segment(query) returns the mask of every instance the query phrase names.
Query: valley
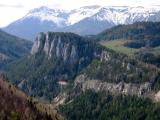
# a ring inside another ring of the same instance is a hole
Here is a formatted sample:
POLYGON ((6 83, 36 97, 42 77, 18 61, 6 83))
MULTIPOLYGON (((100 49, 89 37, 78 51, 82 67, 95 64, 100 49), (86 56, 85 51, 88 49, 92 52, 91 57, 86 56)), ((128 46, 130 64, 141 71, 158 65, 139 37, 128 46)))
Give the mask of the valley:
POLYGON ((67 11, 60 9, 51 9, 44 6, 31 10, 23 17, 0 30, 0 116, 0 120, 159 120, 160 118, 160 37, 159 6, 149 7, 145 7, 111 6, 105 7, 94 5, 96 6, 87 6, 67 11))

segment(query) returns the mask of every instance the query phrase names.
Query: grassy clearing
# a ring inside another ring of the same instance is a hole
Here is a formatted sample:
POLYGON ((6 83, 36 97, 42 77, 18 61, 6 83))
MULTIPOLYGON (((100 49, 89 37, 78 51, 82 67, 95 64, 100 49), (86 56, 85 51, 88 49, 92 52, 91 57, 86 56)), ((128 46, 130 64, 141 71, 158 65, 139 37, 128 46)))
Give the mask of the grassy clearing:
POLYGON ((140 51, 140 49, 129 48, 124 46, 123 46, 125 42, 128 42, 125 40, 113 40, 109 41, 105 41, 101 42, 102 45, 117 52, 123 53, 129 55, 129 56, 133 56, 135 53, 140 51))

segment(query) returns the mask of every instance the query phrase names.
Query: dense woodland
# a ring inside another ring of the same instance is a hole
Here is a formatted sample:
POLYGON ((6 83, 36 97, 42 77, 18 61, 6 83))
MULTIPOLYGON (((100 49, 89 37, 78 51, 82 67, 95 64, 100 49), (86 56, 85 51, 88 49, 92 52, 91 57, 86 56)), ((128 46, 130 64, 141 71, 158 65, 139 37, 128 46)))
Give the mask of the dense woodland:
POLYGON ((160 118, 160 114, 158 114, 160 111, 160 104, 155 104, 150 101, 151 100, 135 97, 137 96, 113 96, 109 94, 103 93, 95 93, 91 91, 87 91, 80 96, 76 98, 72 101, 63 106, 60 107, 60 110, 67 119, 68 120, 125 120, 159 120, 160 118))
POLYGON ((159 74, 158 69, 152 67, 151 65, 143 64, 141 62, 134 60, 127 58, 129 57, 124 57, 117 55, 119 54, 114 54, 109 60, 105 62, 105 61, 94 60, 89 66, 84 69, 81 73, 86 74, 89 78, 97 80, 100 80, 112 83, 118 83, 122 81, 124 82, 131 83, 137 83, 152 82, 156 81, 159 74))

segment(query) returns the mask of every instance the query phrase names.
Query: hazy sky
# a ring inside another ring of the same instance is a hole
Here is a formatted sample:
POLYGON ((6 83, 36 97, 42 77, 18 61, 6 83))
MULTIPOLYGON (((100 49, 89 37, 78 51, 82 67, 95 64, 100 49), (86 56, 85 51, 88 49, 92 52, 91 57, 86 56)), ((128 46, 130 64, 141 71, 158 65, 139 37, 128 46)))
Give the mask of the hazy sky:
POLYGON ((70 9, 77 8, 83 6, 90 5, 94 5, 111 6, 121 6, 125 5, 126 6, 147 6, 156 5, 160 5, 160 0, 0 0, 0 12, 1 18, 0 23, 0 27, 4 27, 5 26, 11 22, 20 18, 26 14, 29 10, 40 6, 47 6, 51 8, 55 8, 70 9))

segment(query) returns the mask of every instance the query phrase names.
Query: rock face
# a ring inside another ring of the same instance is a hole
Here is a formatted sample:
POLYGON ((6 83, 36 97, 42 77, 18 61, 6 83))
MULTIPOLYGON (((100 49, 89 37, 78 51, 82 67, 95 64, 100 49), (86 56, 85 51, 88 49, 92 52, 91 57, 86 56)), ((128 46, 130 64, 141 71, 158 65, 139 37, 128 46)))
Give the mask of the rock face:
POLYGON ((75 81, 75 86, 80 86, 83 92, 84 91, 90 89, 95 91, 98 92, 102 91, 107 92, 109 92, 117 95, 120 94, 130 95, 143 96, 147 95, 151 90, 152 83, 149 82, 141 83, 142 84, 127 83, 122 82, 118 83, 111 83, 105 82, 98 80, 93 80, 89 79, 86 75, 81 75, 77 77, 75 81))
POLYGON ((155 94, 154 98, 155 96, 155 102, 159 102, 160 100, 160 91, 159 91, 155 94))
POLYGON ((43 33, 39 33, 37 36, 32 48, 31 53, 31 54, 35 54, 42 51, 44 46, 45 38, 45 34, 43 33))
MULTIPOLYGON (((98 58, 100 59, 102 52, 103 48, 98 46, 97 44, 86 39, 78 35, 71 33, 66 33, 50 32, 44 33, 40 32, 37 36, 29 56, 25 59, 23 59, 16 64, 16 66, 11 68, 10 76, 17 85, 21 87, 24 91, 30 95, 42 96, 46 97, 50 99, 59 93, 60 86, 58 83, 61 81, 73 82, 75 78, 81 70, 89 65, 93 60, 93 59, 98 58), (16 74, 19 78, 15 78, 14 72, 17 71, 16 74), (24 65, 22 69, 20 68, 22 67, 16 67, 19 65, 21 66, 22 64, 24 65), (15 68, 14 70, 12 69, 15 68), (21 74, 18 73, 23 73, 21 74)), ((105 53, 103 59, 107 58, 105 57, 107 53, 105 53)))
POLYGON ((68 64, 78 64, 80 68, 84 66, 84 64, 86 64, 90 63, 95 55, 94 45, 93 44, 89 42, 84 40, 84 38, 72 33, 53 33, 50 32, 46 33, 39 33, 37 36, 31 51, 31 55, 39 54, 43 53, 49 58, 47 59, 55 58, 60 60, 68 64))
POLYGON ((106 61, 110 60, 111 56, 111 54, 110 52, 105 50, 101 47, 95 43, 91 42, 80 36, 73 33, 54 32, 50 32, 44 33, 42 32, 38 34, 33 45, 32 49, 30 53, 32 55, 40 54, 44 53, 47 57, 48 59, 55 58, 56 58, 66 63, 81 64, 86 63, 84 64, 89 64, 94 58, 98 59, 102 61, 106 61))
POLYGON ((8 60, 10 58, 8 56, 2 53, 0 53, 0 60, 5 61, 3 60, 8 60))

